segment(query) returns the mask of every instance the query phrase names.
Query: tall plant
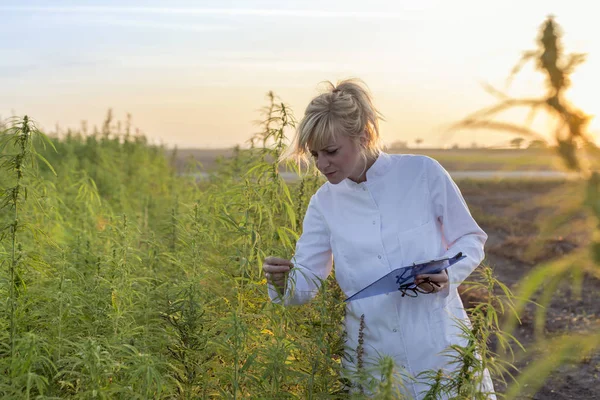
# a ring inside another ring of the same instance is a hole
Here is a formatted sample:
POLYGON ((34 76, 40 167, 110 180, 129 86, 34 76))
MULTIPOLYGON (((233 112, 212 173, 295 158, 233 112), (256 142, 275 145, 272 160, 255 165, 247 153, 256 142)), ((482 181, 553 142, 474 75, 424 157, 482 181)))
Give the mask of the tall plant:
MULTIPOLYGON (((9 242, 8 251, 0 263, 2 267, 7 266, 7 276, 4 281, 8 287, 7 306, 7 311, 9 323, 8 346, 8 356, 11 362, 15 360, 18 337, 17 315, 20 296, 26 288, 24 277, 24 269, 27 264, 24 247, 20 240, 22 233, 28 227, 21 214, 22 208, 28 197, 34 197, 29 200, 38 201, 35 190, 38 179, 36 162, 41 159, 54 173, 53 168, 48 162, 36 149, 35 144, 39 144, 53 146, 46 136, 38 130, 34 123, 26 115, 22 119, 14 118, 9 121, 9 128, 0 133, 0 153, 1 161, 0 168, 11 175, 7 187, 0 187, 0 209, 6 213, 1 223, 7 224, 0 229, 0 241, 4 241, 7 237, 9 242)), ((11 377, 14 372, 11 366, 11 377)))
MULTIPOLYGON (((589 123, 592 118, 568 100, 566 92, 571 83, 570 76, 578 65, 585 61, 585 54, 566 54, 562 45, 560 29, 554 18, 549 16, 541 26, 536 49, 525 52, 509 75, 508 82, 530 61, 535 62, 535 69, 545 75, 546 92, 538 98, 514 98, 492 87, 487 88, 500 101, 495 105, 475 112, 458 122, 452 129, 488 129, 506 131, 535 138, 543 136, 530 128, 530 122, 537 112, 543 111, 556 122, 553 133, 557 152, 568 169, 579 172, 584 182, 572 193, 551 192, 552 196, 560 211, 557 215, 540 222, 540 234, 538 240, 533 241, 530 253, 540 250, 540 240, 568 222, 585 208, 590 218, 596 221, 590 246, 577 249, 561 259, 542 263, 525 276, 520 283, 515 310, 520 314, 529 300, 541 289, 537 302, 543 307, 537 308, 536 329, 539 339, 543 344, 547 340, 543 333, 546 307, 550 302, 559 284, 570 280, 574 293, 579 293, 584 276, 600 278, 600 176, 597 170, 600 152, 593 142, 588 131, 589 123), (529 116, 526 125, 521 125, 497 121, 495 117, 506 110, 525 107, 529 109, 529 116)), ((508 398, 513 398, 526 386, 531 390, 536 390, 556 367, 565 362, 578 362, 600 348, 600 333, 592 331, 582 334, 561 336, 553 339, 553 353, 530 364, 521 374, 517 383, 507 391, 508 398)), ((508 332, 513 332, 518 321, 516 318, 509 318, 504 328, 508 332)))

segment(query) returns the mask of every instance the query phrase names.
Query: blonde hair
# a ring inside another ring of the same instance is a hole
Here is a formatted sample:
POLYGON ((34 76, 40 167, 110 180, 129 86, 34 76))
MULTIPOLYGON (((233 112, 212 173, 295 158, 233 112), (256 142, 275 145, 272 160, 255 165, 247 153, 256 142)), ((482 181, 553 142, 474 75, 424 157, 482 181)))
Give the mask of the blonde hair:
POLYGON ((327 91, 312 99, 305 111, 305 115, 297 126, 295 137, 285 153, 281 156, 281 161, 293 159, 299 162, 308 162, 309 146, 320 149, 326 146, 338 134, 346 135, 357 143, 361 134, 365 131, 367 140, 361 150, 362 158, 376 158, 382 148, 379 135, 379 125, 378 120, 384 118, 375 107, 370 93, 365 83, 361 79, 354 78, 341 81, 335 86, 329 81, 324 82, 328 85, 327 91))

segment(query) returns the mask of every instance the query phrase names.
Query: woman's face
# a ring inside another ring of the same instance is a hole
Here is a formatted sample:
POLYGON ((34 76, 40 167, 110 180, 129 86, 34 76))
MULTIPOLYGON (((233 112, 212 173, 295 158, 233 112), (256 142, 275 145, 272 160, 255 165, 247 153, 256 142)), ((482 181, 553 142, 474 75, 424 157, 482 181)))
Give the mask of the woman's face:
POLYGON ((318 170, 325 175, 329 182, 333 184, 337 184, 347 178, 358 181, 361 173, 365 167, 364 160, 361 156, 358 146, 352 139, 345 135, 340 134, 321 149, 315 149, 309 146, 309 150, 315 161, 318 170))

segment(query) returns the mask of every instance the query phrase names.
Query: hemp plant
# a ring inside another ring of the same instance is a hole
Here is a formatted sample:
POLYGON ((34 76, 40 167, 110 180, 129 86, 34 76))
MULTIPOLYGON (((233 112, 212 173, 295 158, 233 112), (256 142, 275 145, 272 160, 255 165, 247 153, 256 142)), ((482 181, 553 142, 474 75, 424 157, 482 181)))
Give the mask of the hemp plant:
MULTIPOLYGON (((538 223, 540 232, 530 246, 528 253, 535 254, 543 248, 542 242, 585 210, 589 229, 590 244, 578 248, 562 258, 541 263, 522 279, 516 296, 515 311, 518 316, 534 296, 540 291, 535 319, 535 331, 540 349, 546 347, 544 328, 546 321, 546 307, 552 299, 559 285, 569 283, 575 296, 580 295, 584 277, 600 278, 598 266, 600 261, 600 150, 593 141, 588 127, 592 117, 579 108, 567 98, 567 90, 571 84, 571 76, 577 67, 586 61, 586 55, 580 53, 566 54, 561 38, 561 30, 554 17, 549 16, 540 27, 536 48, 525 52, 510 74, 508 84, 527 62, 534 62, 535 70, 545 75, 545 94, 535 98, 514 98, 492 87, 487 88, 499 101, 496 105, 477 111, 455 124, 451 129, 486 129, 510 132, 535 138, 544 137, 530 128, 530 123, 538 112, 543 111, 555 123, 553 133, 556 144, 555 149, 567 169, 579 173, 583 183, 566 192, 560 188, 547 194, 548 201, 557 206, 557 212, 538 223), (494 120, 500 113, 515 108, 530 109, 525 126, 494 120)), ((537 389, 557 366, 566 362, 575 363, 587 357, 600 347, 600 335, 596 330, 576 335, 564 335, 552 341, 557 345, 552 353, 533 362, 520 375, 518 384, 513 385, 508 392, 508 398, 513 398, 528 384, 528 392, 537 389)), ((518 318, 507 318, 504 330, 508 333, 513 332, 519 322, 518 318)))

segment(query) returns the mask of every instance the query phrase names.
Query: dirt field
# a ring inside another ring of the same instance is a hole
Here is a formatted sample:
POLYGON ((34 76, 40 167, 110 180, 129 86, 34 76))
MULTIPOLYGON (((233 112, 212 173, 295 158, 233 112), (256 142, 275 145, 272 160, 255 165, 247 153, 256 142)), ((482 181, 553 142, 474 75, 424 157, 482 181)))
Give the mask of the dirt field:
MULTIPOLYGON (((543 220, 556 213, 552 204, 540 204, 548 198, 553 190, 572 191, 576 184, 553 182, 491 182, 479 183, 463 181, 458 183, 474 216, 489 237, 486 247, 487 262, 493 267, 498 278, 512 288, 528 272, 543 260, 557 258, 589 242, 589 227, 583 212, 570 219, 567 228, 559 229, 544 241, 542 254, 534 257, 527 257, 527 246, 540 232, 536 224, 536 220, 543 220)), ((600 328, 600 281, 587 277, 583 282, 582 297, 578 299, 573 298, 569 284, 564 284, 555 293, 547 314, 545 330, 550 335, 600 328)), ((534 396, 523 398, 542 399, 600 399, 600 352, 576 365, 561 367, 534 396)), ((533 343, 533 306, 527 309, 516 335, 526 348, 533 343)), ((503 389, 497 384, 497 389, 503 389)))

